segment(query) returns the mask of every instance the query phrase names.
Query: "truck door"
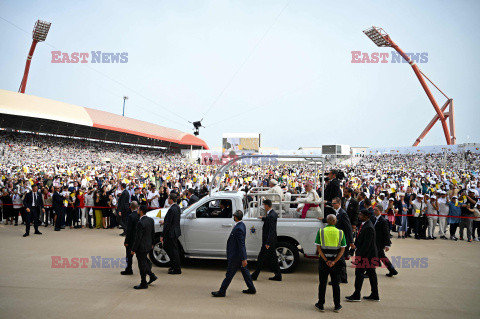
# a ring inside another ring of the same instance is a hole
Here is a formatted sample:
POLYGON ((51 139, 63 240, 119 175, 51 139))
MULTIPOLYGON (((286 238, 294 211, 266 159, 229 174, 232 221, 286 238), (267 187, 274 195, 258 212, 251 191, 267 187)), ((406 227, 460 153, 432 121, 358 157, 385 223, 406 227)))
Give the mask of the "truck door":
POLYGON ((249 259, 256 259, 260 251, 262 244, 262 230, 263 222, 257 218, 245 218, 244 221, 246 228, 246 238, 245 243, 246 247, 247 255, 249 259))
POLYGON ((189 255, 201 255, 219 257, 226 257, 226 244, 231 231, 235 223, 232 216, 233 212, 232 207, 232 201, 229 199, 220 199, 216 198, 208 201, 198 207, 195 211, 196 218, 186 220, 184 227, 185 243, 189 255))

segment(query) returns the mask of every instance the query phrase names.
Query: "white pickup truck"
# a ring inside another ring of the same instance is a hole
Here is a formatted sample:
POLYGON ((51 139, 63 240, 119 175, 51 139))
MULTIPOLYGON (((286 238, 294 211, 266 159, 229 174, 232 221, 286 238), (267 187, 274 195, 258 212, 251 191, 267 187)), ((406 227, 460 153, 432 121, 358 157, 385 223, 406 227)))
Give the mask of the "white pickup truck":
MULTIPOLYGON (((239 209, 245 213, 243 220, 247 229, 246 240, 246 248, 248 260, 256 260, 262 244, 262 230, 263 222, 258 218, 260 209, 256 208, 246 208, 246 195, 242 192, 218 192, 201 199, 196 203, 183 210, 180 221, 182 234, 179 238, 183 257, 190 258, 219 259, 226 259, 226 244, 234 223, 232 213, 239 209)), ((290 218, 279 216, 277 224, 277 254, 280 267, 282 272, 293 272, 300 261, 299 252, 308 257, 316 257, 316 247, 314 243, 319 228, 323 227, 323 223, 317 219, 310 219, 290 218)), ((150 254, 151 261, 158 266, 169 266, 170 260, 159 240, 163 227, 159 222, 166 214, 169 208, 158 210, 154 210, 147 213, 148 216, 153 218, 155 223, 155 231, 157 239, 154 248, 150 254), (157 217, 161 210, 161 217, 157 217)))

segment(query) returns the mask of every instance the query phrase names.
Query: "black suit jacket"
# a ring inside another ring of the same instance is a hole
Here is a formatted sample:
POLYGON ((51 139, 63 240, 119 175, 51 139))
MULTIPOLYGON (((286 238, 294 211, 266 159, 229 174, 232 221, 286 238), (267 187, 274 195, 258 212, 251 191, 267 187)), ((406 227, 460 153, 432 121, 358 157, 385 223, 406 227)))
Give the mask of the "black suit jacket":
POLYGON ((383 217, 385 216, 380 216, 377 222, 375 223, 376 219, 374 215, 371 220, 374 226, 375 231, 376 243, 377 248, 379 251, 384 249, 386 245, 387 246, 391 246, 391 242, 390 237, 388 221, 383 217))
POLYGON ((340 183, 338 179, 336 178, 329 182, 325 189, 325 197, 324 195, 325 201, 331 202, 333 199, 333 198, 337 197, 341 198, 342 196, 341 190, 340 187, 340 183))
POLYGON ((232 230, 227 243, 227 257, 228 261, 242 261, 247 259, 246 248, 245 246, 246 228, 243 222, 239 221, 232 230))
POLYGON ((139 205, 141 204, 140 201, 139 195, 133 194, 131 197, 131 201, 136 201, 139 205))
POLYGON ((345 210, 350 220, 351 225, 357 225, 358 223, 359 204, 357 200, 351 197, 347 209, 345 209, 346 202, 346 198, 342 198, 342 206, 345 210))
POLYGON ((126 213, 129 211, 129 201, 130 197, 129 192, 125 189, 120 195, 118 202, 117 208, 119 212, 126 213))
POLYGON ((153 247, 155 233, 154 232, 154 220, 146 215, 139 219, 137 223, 135 238, 134 242, 132 246, 131 250, 135 252, 142 252, 146 253, 152 250, 152 245, 153 247))
POLYGON ((356 256, 362 258, 367 258, 370 260, 376 257, 378 258, 378 254, 376 244, 375 230, 370 220, 367 220, 361 227, 361 229, 355 242, 356 250, 356 256))
POLYGON ((336 227, 344 232, 347 246, 354 242, 353 236, 353 232, 351 223, 347 214, 343 209, 344 208, 340 208, 340 209, 336 217, 337 217, 336 227))
POLYGON ((263 227, 262 230, 262 246, 267 245, 271 246, 276 243, 277 239, 277 220, 278 216, 276 212, 272 209, 269 212, 266 217, 262 217, 262 221, 264 221, 263 227))
POLYGON ((127 225, 126 234, 124 242, 124 244, 127 244, 130 248, 131 249, 134 243, 136 233, 136 229, 139 218, 137 211, 130 213, 127 219, 127 225))
MULTIPOLYGON (((29 191, 25 196, 23 202, 24 207, 27 208, 31 209, 33 206, 33 191, 29 191)), ((36 197, 35 206, 38 208, 36 209, 40 209, 44 207, 42 196, 38 191, 36 194, 36 197)))
POLYGON ((179 206, 177 204, 173 204, 168 210, 164 220, 163 235, 164 238, 177 238, 181 236, 180 219, 181 214, 181 210, 179 206))
POLYGON ((52 197, 52 206, 54 210, 62 209, 63 205, 64 197, 57 192, 54 192, 53 196, 52 197))

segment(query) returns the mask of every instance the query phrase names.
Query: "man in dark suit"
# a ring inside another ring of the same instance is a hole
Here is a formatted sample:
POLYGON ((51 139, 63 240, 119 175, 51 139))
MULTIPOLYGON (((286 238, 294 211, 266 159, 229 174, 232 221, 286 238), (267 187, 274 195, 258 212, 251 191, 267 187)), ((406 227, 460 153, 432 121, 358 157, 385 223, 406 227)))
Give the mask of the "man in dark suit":
POLYGON ((257 280, 263 265, 265 258, 269 260, 270 265, 276 276, 269 278, 269 280, 278 281, 282 281, 282 277, 276 253, 277 233, 277 220, 278 216, 276 212, 272 209, 272 201, 268 199, 263 201, 264 208, 267 213, 265 217, 258 217, 264 222, 262 230, 262 246, 259 254, 257 260, 257 268, 252 275, 252 280, 257 280))
POLYGON ((120 188, 122 192, 120 194, 117 206, 117 222, 123 229, 123 233, 119 235, 121 236, 125 236, 126 232, 126 223, 129 211, 130 195, 127 189, 126 190, 126 185, 125 183, 121 183, 120 188))
POLYGON ((135 201, 131 201, 130 208, 132 212, 128 216, 127 221, 126 234, 124 244, 126 250, 126 254, 127 266, 125 270, 121 271, 121 275, 133 275, 132 265, 133 261, 133 257, 131 253, 131 249, 134 243, 136 228, 139 218, 139 216, 137 212, 138 208, 138 203, 135 201))
POLYGON ((346 212, 349 218, 350 222, 351 223, 353 232, 356 232, 356 228, 358 223, 358 218, 359 206, 358 201, 354 198, 353 197, 354 193, 352 188, 346 188, 344 191, 344 196, 342 199, 342 207, 346 212))
POLYGON ((32 187, 32 191, 26 194, 24 198, 23 203, 25 210, 25 219, 26 231, 23 237, 29 236, 30 227, 30 223, 33 221, 35 232, 35 234, 43 234, 37 229, 40 223, 39 218, 40 214, 40 210, 45 211, 42 197, 40 193, 38 193, 38 187, 35 183, 32 187))
POLYGON ((227 257, 228 263, 226 277, 223 281, 220 290, 211 293, 215 297, 225 297, 226 291, 238 269, 240 269, 248 289, 241 291, 246 294, 255 294, 256 292, 249 270, 247 268, 247 257, 245 245, 246 227, 242 221, 243 217, 243 213, 238 210, 233 215, 236 225, 232 230, 227 243, 227 257))
POLYGON ((378 249, 379 265, 382 263, 386 266, 389 272, 386 276, 391 277, 398 274, 397 270, 393 266, 389 259, 386 257, 385 252, 390 250, 391 243, 388 222, 381 214, 382 214, 384 208, 381 204, 377 204, 374 209, 374 215, 371 219, 375 229, 376 241, 377 251, 378 249))
POLYGON ((181 211, 180 207, 176 204, 177 200, 177 194, 171 193, 168 199, 168 204, 171 205, 163 221, 159 221, 163 226, 163 231, 162 236, 160 239, 167 254, 170 258, 171 262, 171 266, 168 273, 173 275, 177 274, 181 274, 179 247, 178 239, 181 235, 180 221, 181 211))
POLYGON ((328 174, 327 179, 328 177, 328 184, 325 188, 325 194, 324 199, 325 201, 330 202, 336 197, 341 197, 342 193, 341 192, 339 178, 338 180, 339 171, 335 170, 331 170, 328 174))
POLYGON ((140 203, 140 191, 138 187, 137 186, 134 190, 134 194, 131 195, 131 202, 136 201, 139 205, 140 203))
POLYGON ((52 207, 55 215, 54 219, 55 227, 54 231, 60 231, 62 226, 61 220, 65 217, 63 217, 64 203, 65 198, 59 193, 60 188, 56 185, 54 189, 54 193, 52 196, 52 207))
POLYGON ((147 289, 149 284, 155 281, 157 278, 151 270, 152 265, 150 260, 147 257, 148 253, 153 249, 155 232, 154 234, 154 223, 153 219, 145 215, 147 210, 147 206, 141 205, 138 210, 140 218, 137 224, 135 237, 131 252, 132 255, 136 254, 139 269, 141 277, 141 283, 133 288, 136 289, 147 289), (149 276, 149 280, 147 284, 146 277, 147 273, 149 276))
POLYGON ((363 210, 364 208, 365 210, 365 206, 364 201, 366 198, 366 194, 363 192, 362 192, 357 195, 357 201, 359 205, 359 211, 363 210))
MULTIPOLYGON (((353 247, 353 234, 351 222, 347 214, 341 207, 341 200, 338 196, 332 199, 332 204, 336 214, 336 228, 342 230, 345 236, 347 247, 353 247)), ((346 268, 346 263, 345 258, 349 252, 345 249, 339 263, 340 263, 341 267, 340 280, 341 283, 348 283, 346 268)))
POLYGON ((375 234, 375 230, 373 225, 370 220, 372 215, 370 211, 366 210, 361 210, 359 216, 361 223, 359 227, 358 235, 354 245, 356 247, 355 270, 355 292, 350 296, 345 297, 349 301, 361 301, 361 291, 364 279, 364 274, 367 273, 370 281, 371 289, 371 295, 363 297, 363 299, 377 301, 379 301, 378 285, 375 267, 378 266, 378 259, 375 234))
POLYGON ((194 190, 195 189, 191 188, 187 191, 188 205, 189 206, 190 206, 195 203, 198 202, 199 198, 194 194, 194 190))

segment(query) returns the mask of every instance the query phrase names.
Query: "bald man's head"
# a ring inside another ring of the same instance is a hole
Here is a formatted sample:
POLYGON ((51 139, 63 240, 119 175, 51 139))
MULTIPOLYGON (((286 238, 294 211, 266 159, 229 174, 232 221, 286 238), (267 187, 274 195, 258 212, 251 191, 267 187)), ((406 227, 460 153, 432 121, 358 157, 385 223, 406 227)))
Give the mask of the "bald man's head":
POLYGON ((332 214, 329 214, 327 217, 327 223, 330 225, 335 225, 336 223, 336 216, 332 214))

